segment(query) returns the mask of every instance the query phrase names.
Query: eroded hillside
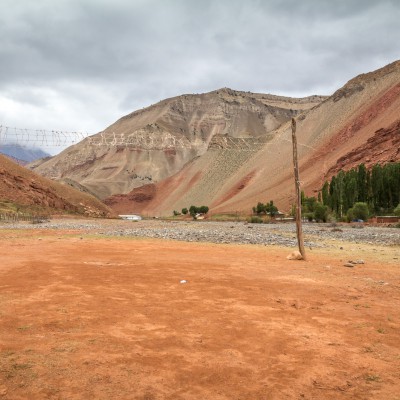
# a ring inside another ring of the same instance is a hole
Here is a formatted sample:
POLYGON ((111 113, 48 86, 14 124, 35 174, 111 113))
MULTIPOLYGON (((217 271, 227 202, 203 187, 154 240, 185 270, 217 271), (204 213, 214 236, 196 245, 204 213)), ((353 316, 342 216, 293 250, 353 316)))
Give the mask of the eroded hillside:
POLYGON ((296 117, 299 161, 302 188, 309 196, 317 193, 324 181, 341 169, 349 169, 362 162, 368 165, 399 160, 400 61, 383 68, 354 78, 328 98, 316 96, 303 99, 296 99, 222 89, 201 95, 185 95, 165 100, 145 109, 137 111, 122 118, 103 132, 67 149, 59 155, 35 167, 38 172, 54 178, 74 182, 100 196, 117 212, 140 212, 151 215, 170 215, 172 211, 195 204, 208 205, 213 212, 240 211, 249 212, 258 201, 265 202, 273 199, 280 209, 287 210, 294 201, 291 131, 290 118, 296 117))
POLYGON ((11 205, 29 212, 62 213, 66 212, 84 215, 94 217, 106 217, 111 215, 112 211, 100 201, 92 196, 85 194, 70 187, 40 176, 8 159, 7 157, 0 155, 0 199, 3 206, 11 205))
MULTIPOLYGON (((313 195, 321 188, 324 181, 341 168, 348 169, 362 162, 368 165, 378 162, 399 161, 399 128, 400 119, 398 111, 400 107, 400 62, 396 62, 377 71, 354 78, 322 103, 297 117, 297 134, 302 187, 308 195, 313 195)), ((114 207, 136 209, 149 214, 167 214, 191 204, 208 204, 213 212, 232 211, 248 211, 259 201, 265 202, 273 198, 280 208, 288 210, 294 199, 291 133, 290 123, 284 123, 268 135, 270 139, 253 148, 247 140, 239 153, 235 144, 230 143, 225 146, 210 146, 207 154, 186 165, 182 171, 152 187, 151 201, 135 202, 136 189, 125 197, 117 199, 113 197, 106 201, 114 207)))
POLYGON ((184 95, 162 101, 148 108, 134 112, 122 118, 102 132, 67 149, 57 156, 42 163, 36 163, 31 166, 36 172, 53 179, 75 181, 100 197, 104 198, 114 194, 127 193, 133 189, 151 183, 157 183, 181 171, 183 167, 197 158, 205 155, 210 147, 217 147, 226 140, 234 141, 243 138, 252 139, 262 137, 265 142, 267 135, 292 117, 317 105, 326 98, 322 96, 313 96, 302 99, 294 99, 278 96, 234 91, 226 88, 208 93, 197 95, 184 95))

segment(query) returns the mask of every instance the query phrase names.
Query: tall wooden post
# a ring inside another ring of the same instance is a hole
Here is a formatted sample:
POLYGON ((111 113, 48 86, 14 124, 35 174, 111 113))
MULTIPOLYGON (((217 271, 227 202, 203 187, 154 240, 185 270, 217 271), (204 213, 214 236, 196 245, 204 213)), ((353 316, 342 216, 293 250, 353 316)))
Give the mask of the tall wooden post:
POLYGON ((306 260, 306 256, 304 246, 303 236, 302 229, 301 206, 301 196, 299 175, 298 164, 297 148, 296 129, 296 122, 294 118, 292 118, 292 134, 293 154, 294 176, 295 181, 296 197, 296 228, 298 244, 299 250, 302 256, 303 260, 306 260))

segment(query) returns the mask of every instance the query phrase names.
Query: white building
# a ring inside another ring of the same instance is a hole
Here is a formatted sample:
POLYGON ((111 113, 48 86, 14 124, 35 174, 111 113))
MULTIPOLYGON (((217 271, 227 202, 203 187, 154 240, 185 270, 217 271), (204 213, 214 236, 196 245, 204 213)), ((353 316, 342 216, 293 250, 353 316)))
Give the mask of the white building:
POLYGON ((130 215, 119 215, 120 218, 124 220, 127 220, 138 221, 142 220, 142 217, 138 215, 133 215, 134 214, 130 215))

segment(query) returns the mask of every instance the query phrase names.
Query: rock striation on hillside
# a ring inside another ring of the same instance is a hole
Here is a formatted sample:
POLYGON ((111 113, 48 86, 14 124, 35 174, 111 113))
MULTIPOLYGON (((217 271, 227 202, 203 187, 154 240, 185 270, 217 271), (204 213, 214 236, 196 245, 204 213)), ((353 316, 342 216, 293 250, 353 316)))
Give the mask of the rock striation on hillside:
POLYGON ((236 91, 224 88, 209 93, 184 95, 164 100, 154 105, 123 117, 102 132, 68 148, 58 155, 46 161, 32 164, 31 168, 37 172, 52 179, 74 181, 102 199, 114 194, 125 194, 136 188, 147 184, 159 182, 181 171, 184 166, 197 158, 205 155, 210 148, 219 148, 228 146, 239 147, 244 143, 255 146, 270 139, 269 133, 291 118, 317 105, 326 98, 322 96, 314 96, 298 99, 270 95, 236 91))
MULTIPOLYGON (((399 147, 400 101, 400 60, 376 71, 358 76, 350 81, 331 96, 297 116, 297 135, 301 186, 307 195, 316 195, 325 181, 342 169, 348 170, 361 163, 371 166, 376 163, 400 161, 399 147)), ((191 161, 178 173, 154 185, 136 189, 125 195, 113 196, 106 200, 107 204, 120 211, 129 209, 151 215, 164 215, 192 204, 207 204, 213 213, 242 211, 250 213, 252 207, 260 201, 264 203, 273 199, 281 210, 289 210, 295 199, 292 159, 291 126, 290 122, 285 122, 276 129, 268 133, 269 140, 255 148, 249 149, 248 142, 240 148, 233 145, 226 147, 211 146, 204 155, 191 161)))
POLYGON ((292 161, 291 118, 296 117, 301 186, 307 195, 316 195, 322 184, 340 169, 349 169, 363 162, 368 166, 378 162, 382 163, 399 161, 400 60, 376 71, 357 76, 329 97, 315 96, 299 99, 221 89, 213 92, 197 95, 184 95, 162 101, 152 106, 125 116, 102 132, 86 139, 49 160, 35 166, 35 170, 47 176, 76 183, 96 194, 118 213, 138 212, 150 215, 171 215, 172 211, 193 205, 208 205, 211 212, 251 212, 251 208, 259 202, 273 200, 280 210, 288 210, 295 199, 292 161))

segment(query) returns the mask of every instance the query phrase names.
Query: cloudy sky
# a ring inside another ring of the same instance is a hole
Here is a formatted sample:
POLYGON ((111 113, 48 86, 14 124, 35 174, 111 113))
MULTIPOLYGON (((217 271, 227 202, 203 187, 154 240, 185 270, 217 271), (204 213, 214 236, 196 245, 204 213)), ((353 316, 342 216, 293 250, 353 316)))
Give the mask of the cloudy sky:
POLYGON ((356 75, 376 69, 400 58, 400 1, 396 0, 34 0, 0 0, 0 125, 22 128, 73 131, 96 133, 131 111, 150 105, 165 98, 186 93, 202 93, 224 87, 240 90, 295 96, 305 96, 313 94, 330 94, 356 75))

